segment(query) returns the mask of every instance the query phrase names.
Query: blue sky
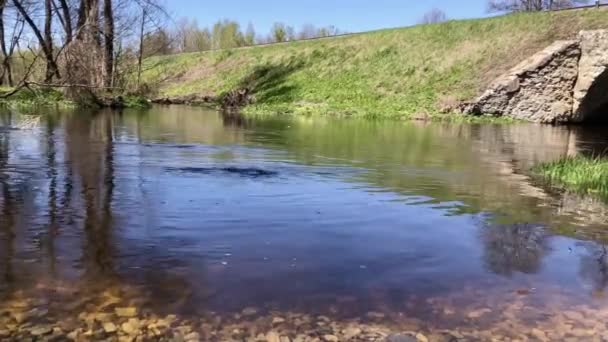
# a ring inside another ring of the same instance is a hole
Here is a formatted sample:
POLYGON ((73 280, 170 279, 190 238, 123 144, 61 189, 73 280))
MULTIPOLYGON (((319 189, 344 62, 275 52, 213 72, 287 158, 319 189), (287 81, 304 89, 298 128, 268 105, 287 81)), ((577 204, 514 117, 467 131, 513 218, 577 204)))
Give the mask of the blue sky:
POLYGON ((412 0, 305 0, 301 1, 281 0, 164 0, 170 11, 176 18, 185 17, 191 17, 196 18, 200 26, 209 26, 220 18, 227 18, 236 20, 246 27, 247 23, 253 23, 258 34, 266 34, 274 22, 283 22, 298 28, 308 23, 318 26, 334 25, 342 30, 354 32, 415 24, 422 15, 434 7, 444 10, 449 18, 459 19, 463 18, 480 17, 486 15, 486 0, 432 0, 428 1, 412 0))

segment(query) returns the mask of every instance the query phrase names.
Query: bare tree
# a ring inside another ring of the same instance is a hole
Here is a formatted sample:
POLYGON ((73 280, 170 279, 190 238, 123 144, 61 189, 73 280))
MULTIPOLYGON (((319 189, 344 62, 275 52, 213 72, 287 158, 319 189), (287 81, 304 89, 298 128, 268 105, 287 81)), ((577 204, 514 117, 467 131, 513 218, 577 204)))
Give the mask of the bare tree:
POLYGON ((54 76, 60 77, 59 72, 53 51, 53 45, 51 27, 52 19, 51 0, 44 0, 44 34, 34 20, 22 2, 22 0, 12 0, 15 7, 28 25, 35 36, 38 39, 40 47, 45 58, 46 62, 45 82, 51 82, 54 76))
POLYGON ((104 84, 107 88, 113 85, 114 51, 115 37, 115 33, 113 7, 112 0, 104 0, 104 61, 105 67, 104 84))
POLYGON ((448 20, 446 13, 440 9, 436 8, 433 8, 433 9, 423 15, 424 16, 420 19, 419 24, 431 24, 444 22, 448 20))
POLYGON ((590 0, 489 0, 488 5, 488 10, 491 12, 525 12, 549 10, 553 10, 573 7, 581 5, 588 4, 590 0))

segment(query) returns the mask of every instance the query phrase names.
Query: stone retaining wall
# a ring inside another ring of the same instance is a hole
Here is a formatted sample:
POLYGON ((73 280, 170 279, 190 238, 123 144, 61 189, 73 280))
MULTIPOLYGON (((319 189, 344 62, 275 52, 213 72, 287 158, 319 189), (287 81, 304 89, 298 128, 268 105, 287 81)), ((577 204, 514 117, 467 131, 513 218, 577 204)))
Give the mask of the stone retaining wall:
MULTIPOLYGON (((463 111, 468 114, 478 115, 485 114, 500 116, 504 115, 533 122, 548 123, 558 123, 579 122, 595 119, 602 115, 602 110, 608 103, 608 30, 582 31, 578 40, 568 41, 558 41, 520 64, 498 79, 475 101, 463 106, 463 111)), ((608 111, 605 116, 608 120, 608 111)))

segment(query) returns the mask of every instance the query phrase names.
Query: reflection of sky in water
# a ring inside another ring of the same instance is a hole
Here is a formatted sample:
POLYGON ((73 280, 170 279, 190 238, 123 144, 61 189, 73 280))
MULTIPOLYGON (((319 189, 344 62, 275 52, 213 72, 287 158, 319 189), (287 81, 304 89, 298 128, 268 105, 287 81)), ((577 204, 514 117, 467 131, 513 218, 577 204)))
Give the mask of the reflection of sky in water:
POLYGON ((171 292, 189 288, 200 300, 209 298, 220 307, 237 308, 247 304, 277 302, 282 306, 298 305, 307 298, 353 296, 363 301, 375 302, 378 292, 396 303, 412 297, 451 296, 471 287, 489 292, 548 288, 567 293, 576 301, 592 301, 591 295, 606 286, 602 249, 592 242, 582 242, 555 234, 557 228, 574 226, 572 215, 558 207, 559 198, 536 195, 543 191, 518 171, 530 163, 562 156, 571 142, 559 143, 562 131, 546 127, 551 143, 543 150, 537 141, 514 138, 527 135, 527 127, 496 129, 492 126, 410 125, 349 120, 338 123, 330 121, 249 120, 225 123, 219 115, 188 108, 176 113, 173 108, 166 113, 152 111, 149 115, 79 116, 64 117, 53 130, 11 131, 0 140, 8 156, 0 166, 3 178, 0 268, 15 283, 51 273, 53 277, 89 277, 119 275, 123 280, 171 292))

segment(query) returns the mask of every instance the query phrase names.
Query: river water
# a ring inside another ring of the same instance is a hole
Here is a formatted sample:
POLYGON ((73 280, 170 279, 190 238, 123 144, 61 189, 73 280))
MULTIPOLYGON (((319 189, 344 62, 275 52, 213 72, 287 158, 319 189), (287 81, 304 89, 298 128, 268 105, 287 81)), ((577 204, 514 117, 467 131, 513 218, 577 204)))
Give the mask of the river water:
POLYGON ((602 317, 608 315, 608 259, 603 244, 608 223, 608 207, 599 200, 551 188, 528 172, 535 164, 569 155, 602 153, 608 146, 607 128, 555 127, 526 124, 504 125, 377 121, 298 117, 245 118, 201 109, 177 107, 156 107, 148 111, 47 113, 41 116, 4 112, 0 117, 0 338, 4 321, 6 335, 32 328, 11 313, 19 300, 38 311, 37 320, 55 326, 83 311, 112 311, 115 306, 136 306, 148 316, 174 314, 181 318, 256 316, 323 315, 336 322, 348 320, 390 327, 391 331, 411 330, 432 332, 441 329, 490 331, 486 334, 539 337, 539 328, 547 338, 597 339, 608 331, 602 317), (106 290, 116 297, 114 305, 96 307, 106 290), (566 325, 559 336, 557 325, 566 325))

